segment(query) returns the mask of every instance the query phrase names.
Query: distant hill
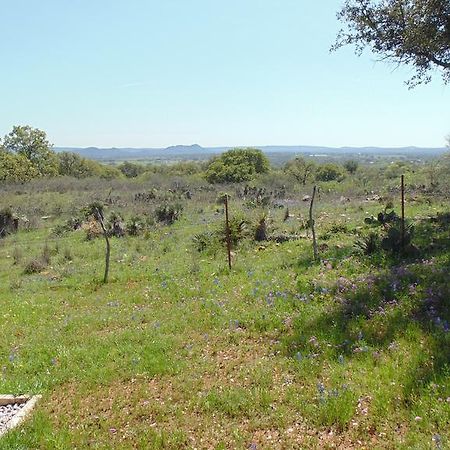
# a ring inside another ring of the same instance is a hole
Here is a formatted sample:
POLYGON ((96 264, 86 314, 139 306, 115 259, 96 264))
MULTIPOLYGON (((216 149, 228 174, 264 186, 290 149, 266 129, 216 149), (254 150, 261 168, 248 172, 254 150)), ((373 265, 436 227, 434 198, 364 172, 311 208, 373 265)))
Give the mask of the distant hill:
MULTIPOLYGON (((66 147, 56 147, 55 151, 59 152, 64 151, 69 151, 74 152, 91 159, 107 161, 136 160, 192 159, 201 160, 210 158, 213 154, 219 154, 231 148, 232 147, 203 147, 197 144, 191 145, 178 145, 165 148, 104 148, 90 147, 86 148, 66 147)), ((340 147, 340 148, 316 146, 255 146, 263 151, 267 154, 296 154, 308 156, 317 156, 324 157, 328 155, 333 156, 358 155, 425 157, 432 157, 437 156, 448 150, 445 148, 431 148, 409 147, 390 148, 372 147, 340 147)))

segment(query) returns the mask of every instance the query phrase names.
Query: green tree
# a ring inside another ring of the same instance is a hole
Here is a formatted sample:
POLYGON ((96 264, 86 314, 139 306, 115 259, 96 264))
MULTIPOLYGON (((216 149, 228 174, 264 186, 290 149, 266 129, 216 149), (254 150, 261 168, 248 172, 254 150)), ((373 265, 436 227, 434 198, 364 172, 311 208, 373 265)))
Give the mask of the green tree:
POLYGON ((358 162, 354 160, 349 160, 344 163, 344 167, 347 171, 349 173, 353 175, 356 171, 358 168, 358 162))
POLYGON ((253 148, 236 148, 223 153, 217 157, 212 158, 208 164, 205 175, 208 182, 213 183, 239 182, 252 180, 258 174, 269 172, 270 165, 268 160, 261 150, 253 148))
POLYGON ((53 151, 44 131, 27 126, 14 126, 12 131, 4 137, 3 144, 4 150, 25 157, 33 165, 37 172, 38 176, 54 176, 58 174, 58 161, 56 155, 53 151))
POLYGON ((284 168, 284 172, 290 175, 299 183, 305 185, 307 181, 313 174, 316 168, 316 164, 312 161, 309 161, 302 157, 296 157, 285 164, 284 168))
POLYGON ((144 172, 145 171, 145 167, 140 164, 133 163, 126 161, 125 162, 121 164, 117 167, 122 173, 125 177, 130 178, 134 178, 138 176, 144 172))
POLYGON ((358 56, 367 47, 383 60, 387 60, 399 65, 407 64, 412 66, 415 70, 415 75, 407 82, 411 86, 430 81, 432 70, 440 69, 445 84, 450 81, 450 4, 449 0, 347 0, 338 14, 338 18, 347 28, 340 30, 332 50, 348 45, 355 45, 358 56))
POLYGON ((319 166, 316 175, 316 181, 342 181, 344 178, 344 174, 342 168, 336 164, 331 163, 327 163, 319 166))
POLYGON ((38 172, 31 162, 25 157, 23 155, 11 153, 4 150, 0 146, 0 182, 26 182, 38 176, 38 172))
POLYGON ((79 155, 73 152, 62 152, 57 155, 59 162, 59 174, 65 176, 70 176, 78 178, 82 178, 91 174, 86 171, 85 159, 79 155))

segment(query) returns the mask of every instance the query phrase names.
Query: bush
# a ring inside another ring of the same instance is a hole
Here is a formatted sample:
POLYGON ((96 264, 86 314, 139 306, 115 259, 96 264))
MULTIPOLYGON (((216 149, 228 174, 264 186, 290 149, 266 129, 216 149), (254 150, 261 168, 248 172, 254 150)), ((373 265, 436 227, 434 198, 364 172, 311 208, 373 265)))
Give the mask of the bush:
POLYGON ((180 218, 182 213, 183 208, 181 204, 177 203, 175 204, 168 204, 162 205, 156 208, 155 213, 156 218, 158 222, 162 222, 168 224, 168 225, 172 224, 180 218))
POLYGON ((405 225, 404 237, 404 241, 402 244, 401 222, 393 222, 387 229, 386 236, 382 239, 381 243, 381 247, 386 251, 394 253, 399 253, 411 244, 413 233, 413 227, 410 225, 405 225))
POLYGON ((13 232, 17 231, 18 227, 18 220, 13 214, 10 208, 5 208, 0 211, 0 238, 5 236, 13 232))
POLYGON ((131 236, 137 236, 141 234, 145 229, 146 225, 144 220, 138 216, 134 216, 129 219, 126 225, 126 232, 131 236))
POLYGON ((24 272, 26 274, 33 274, 42 272, 47 266, 45 262, 40 258, 36 258, 31 260, 25 265, 24 272))
POLYGON ((362 250, 365 255, 370 255, 374 253, 379 250, 380 246, 380 240, 378 234, 374 233, 370 233, 369 235, 356 241, 355 243, 355 247, 360 250, 362 250))

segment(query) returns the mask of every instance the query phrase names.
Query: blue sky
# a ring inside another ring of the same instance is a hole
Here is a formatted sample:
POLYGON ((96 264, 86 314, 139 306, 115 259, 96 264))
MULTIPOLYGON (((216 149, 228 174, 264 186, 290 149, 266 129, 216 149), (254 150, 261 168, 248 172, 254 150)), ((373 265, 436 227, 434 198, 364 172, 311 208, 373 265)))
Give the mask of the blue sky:
POLYGON ((443 146, 450 131, 450 86, 444 86, 438 74, 430 84, 409 91, 403 82, 412 75, 411 68, 398 68, 379 62, 368 52, 358 59, 350 48, 329 54, 329 49, 340 26, 335 15, 343 2, 336 0, 126 0, 9 0, 0 0, 2 23, 0 30, 0 53, 2 61, 0 73, 0 136, 9 132, 13 125, 26 124, 43 129, 56 146, 153 147, 197 143, 204 146, 260 145, 403 146, 443 146))

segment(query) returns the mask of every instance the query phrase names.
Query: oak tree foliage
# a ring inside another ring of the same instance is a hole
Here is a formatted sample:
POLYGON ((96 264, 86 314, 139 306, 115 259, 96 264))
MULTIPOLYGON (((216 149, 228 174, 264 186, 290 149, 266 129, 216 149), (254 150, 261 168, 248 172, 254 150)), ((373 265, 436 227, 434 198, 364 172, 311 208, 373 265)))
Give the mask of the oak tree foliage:
POLYGON ((270 165, 268 159, 261 150, 253 148, 236 148, 223 153, 217 157, 212 158, 209 163, 206 170, 206 178, 208 182, 213 183, 242 182, 252 180, 256 175, 268 172, 270 165))
POLYGON ((365 48, 370 48, 380 59, 389 61, 399 65, 411 65, 416 72, 407 83, 410 87, 429 82, 434 71, 440 71, 445 84, 450 82, 450 0, 346 0, 343 7, 338 13, 338 18, 345 26, 339 33, 331 50, 335 50, 347 45, 354 45, 359 56, 365 48))

